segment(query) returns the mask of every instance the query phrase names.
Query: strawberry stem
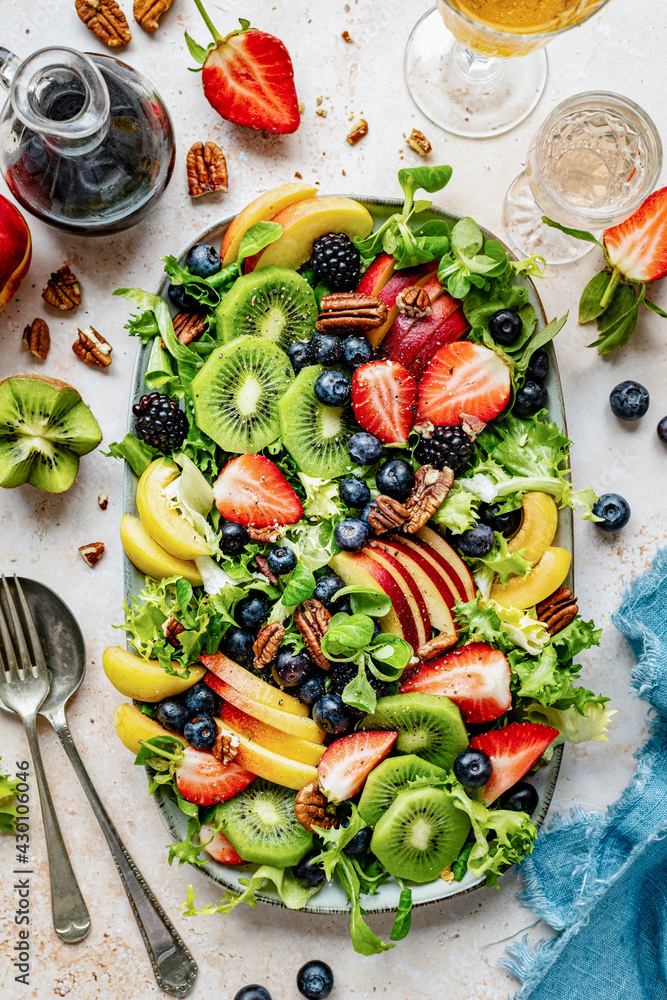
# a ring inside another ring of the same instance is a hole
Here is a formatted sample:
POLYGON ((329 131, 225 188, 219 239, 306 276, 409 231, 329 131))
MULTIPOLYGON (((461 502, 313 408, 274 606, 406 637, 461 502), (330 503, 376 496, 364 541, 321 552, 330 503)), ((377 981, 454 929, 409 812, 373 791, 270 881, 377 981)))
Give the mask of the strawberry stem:
POLYGON ((612 298, 621 276, 619 271, 615 268, 614 268, 608 285, 600 301, 600 308, 604 310, 607 308, 612 298))
POLYGON ((218 31, 212 22, 203 5, 201 0, 194 0, 195 4, 207 26, 213 37, 216 42, 223 42, 223 36, 218 31))

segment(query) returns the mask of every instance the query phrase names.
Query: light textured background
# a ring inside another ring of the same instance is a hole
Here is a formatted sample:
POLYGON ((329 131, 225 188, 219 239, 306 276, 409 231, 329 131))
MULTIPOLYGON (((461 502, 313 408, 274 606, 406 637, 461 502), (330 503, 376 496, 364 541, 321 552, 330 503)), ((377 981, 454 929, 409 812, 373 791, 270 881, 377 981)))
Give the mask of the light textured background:
MULTIPOLYGON (((155 82, 173 114, 179 150, 173 180, 155 215, 128 234, 90 242, 51 231, 32 218, 33 266, 19 293, 0 316, 0 376, 37 369, 77 385, 101 423, 106 443, 124 434, 128 386, 136 348, 123 329, 129 308, 109 294, 118 284, 154 288, 161 272, 159 260, 207 224, 234 212, 267 187, 293 179, 296 170, 326 191, 398 196, 397 168, 419 161, 402 139, 416 125, 433 142, 432 162, 452 163, 454 177, 437 202, 500 233, 503 192, 521 169, 531 134, 546 113, 565 96, 591 88, 617 90, 642 104, 667 136, 661 10, 650 0, 615 0, 585 25, 560 37, 549 46, 550 82, 540 106, 523 126, 494 140, 472 141, 445 136, 420 115, 409 98, 401 70, 408 32, 428 3, 317 0, 209 2, 209 9, 221 31, 230 30, 240 14, 284 39, 294 60, 297 90, 306 107, 298 134, 280 138, 223 123, 206 103, 183 41, 184 28, 202 42, 207 32, 190 0, 177 0, 154 37, 132 24, 134 40, 120 55, 155 82), (191 142, 211 138, 224 148, 229 166, 230 194, 192 202, 187 195, 184 159, 191 142), (74 314, 54 315, 39 298, 48 274, 66 260, 80 279, 84 301, 74 314), (104 373, 84 366, 70 351, 77 327, 92 323, 114 345, 113 364, 104 373), (53 348, 45 365, 35 361, 21 348, 21 330, 38 314, 49 320, 53 348), (350 115, 367 117, 370 134, 353 149, 345 141, 350 115), (327 118, 315 115, 316 98, 321 95, 327 118), (353 46, 340 40, 344 28, 354 37, 353 46)), ((219 891, 194 871, 166 866, 166 833, 146 794, 146 781, 115 737, 110 716, 119 699, 100 669, 103 648, 120 640, 110 623, 121 623, 121 548, 117 537, 122 501, 122 465, 97 453, 84 459, 78 481, 66 495, 50 497, 27 486, 0 496, 0 568, 41 580, 59 591, 84 627, 89 673, 70 710, 71 728, 88 768, 133 857, 192 948, 201 969, 193 998, 231 998, 245 982, 265 983, 276 1000, 296 999, 295 972, 308 958, 323 957, 335 969, 337 998, 501 1000, 517 985, 496 963, 504 947, 497 942, 531 924, 531 914, 516 903, 516 876, 506 875, 499 890, 486 890, 415 912, 410 937, 384 956, 364 958, 352 953, 345 917, 308 916, 265 907, 237 909, 232 916, 184 920, 177 909, 192 881, 199 904, 219 899, 219 891), (91 571, 77 554, 78 545, 99 540, 108 547, 103 561, 91 571), (110 495, 106 513, 96 506, 100 490, 110 495)), ((577 482, 624 494, 632 505, 632 520, 619 536, 603 536, 589 523, 577 522, 577 591, 582 612, 606 627, 601 649, 585 654, 584 684, 609 694, 618 710, 609 742, 566 750, 553 808, 569 808, 574 802, 599 808, 615 799, 633 772, 633 753, 646 735, 645 709, 629 694, 630 655, 609 621, 626 579, 647 566, 666 535, 667 451, 654 432, 667 407, 666 321, 643 311, 630 348, 604 361, 585 348, 592 335, 572 318, 557 340, 577 482), (648 416, 633 429, 618 424, 608 408, 607 395, 615 383, 631 376, 646 384, 653 398, 648 416)), ((72 948, 60 944, 51 930, 45 854, 36 800, 33 827, 33 973, 29 989, 14 984, 7 954, 14 940, 8 872, 14 855, 9 837, 0 842, 0 993, 3 998, 68 996, 73 1000, 145 1000, 158 994, 142 943, 106 845, 53 733, 42 726, 42 745, 67 845, 92 913, 93 927, 88 939, 72 948)), ((73 0, 0 0, 0 42, 21 55, 53 43, 103 50, 75 16, 73 0)), ((575 310, 581 289, 601 264, 597 249, 577 265, 550 270, 540 288, 549 316, 575 310)), ((28 756, 24 732, 16 719, 0 718, 0 751, 6 764, 28 756)), ((656 301, 667 308, 667 286, 652 289, 656 301)), ((373 924, 388 935, 390 918, 378 918, 373 924)))

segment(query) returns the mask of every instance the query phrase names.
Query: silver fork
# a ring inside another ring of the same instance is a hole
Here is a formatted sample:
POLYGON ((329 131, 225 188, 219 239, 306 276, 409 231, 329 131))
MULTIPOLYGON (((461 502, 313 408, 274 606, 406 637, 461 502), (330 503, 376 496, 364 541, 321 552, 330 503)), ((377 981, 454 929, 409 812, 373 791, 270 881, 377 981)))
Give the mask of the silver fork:
POLYGON ((0 697, 6 706, 16 712, 24 724, 36 775, 46 840, 50 877, 53 926, 59 937, 66 943, 77 943, 88 934, 91 924, 90 917, 71 865, 64 842, 42 762, 37 736, 36 716, 50 689, 47 667, 34 623, 24 595, 15 575, 13 582, 20 604, 31 647, 29 651, 18 611, 4 574, 1 587, 7 611, 0 595, 0 697))

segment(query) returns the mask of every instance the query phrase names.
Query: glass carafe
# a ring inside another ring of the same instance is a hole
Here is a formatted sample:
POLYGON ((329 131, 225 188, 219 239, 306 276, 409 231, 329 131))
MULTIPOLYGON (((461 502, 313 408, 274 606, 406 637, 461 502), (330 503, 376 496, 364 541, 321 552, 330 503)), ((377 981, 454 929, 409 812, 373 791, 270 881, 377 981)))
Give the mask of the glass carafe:
POLYGON ((68 48, 44 48, 22 61, 0 46, 0 85, 10 93, 0 118, 0 166, 10 190, 21 206, 47 223, 79 235, 103 235, 123 230, 139 222, 155 205, 171 176, 175 154, 172 124, 167 109, 153 86, 131 67, 112 56, 82 53, 68 48))

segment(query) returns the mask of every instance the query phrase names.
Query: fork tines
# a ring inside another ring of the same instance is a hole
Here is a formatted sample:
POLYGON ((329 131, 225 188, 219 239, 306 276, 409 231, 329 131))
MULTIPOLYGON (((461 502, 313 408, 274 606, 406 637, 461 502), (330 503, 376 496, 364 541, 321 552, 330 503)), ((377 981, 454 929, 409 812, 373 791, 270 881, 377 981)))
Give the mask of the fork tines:
POLYGON ((16 681, 20 680, 19 667, 24 673, 24 678, 27 674, 47 676, 47 666, 35 624, 23 591, 15 574, 13 578, 13 585, 20 604, 20 613, 6 577, 1 575, 2 588, 0 594, 0 669, 9 672, 10 678, 16 681), (30 641, 30 649, 25 634, 26 630, 30 641), (1 652, 4 648, 4 658, 1 652))

